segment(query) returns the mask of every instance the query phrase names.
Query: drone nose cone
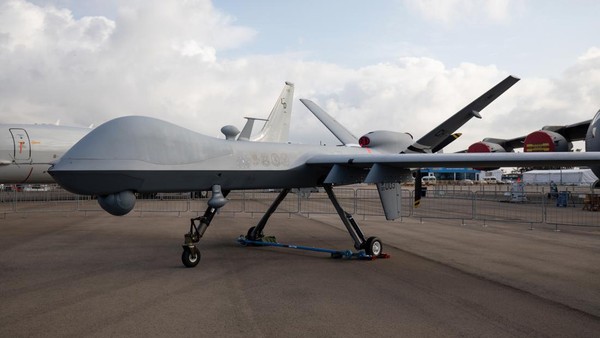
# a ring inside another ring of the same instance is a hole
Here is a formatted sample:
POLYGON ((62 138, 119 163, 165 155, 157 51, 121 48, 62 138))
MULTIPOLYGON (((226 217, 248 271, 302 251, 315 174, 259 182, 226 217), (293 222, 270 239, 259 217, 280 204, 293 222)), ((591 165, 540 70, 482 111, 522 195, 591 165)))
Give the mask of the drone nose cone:
POLYGON ((132 171, 148 169, 150 164, 166 163, 172 160, 169 156, 170 152, 165 149, 169 144, 169 134, 177 135, 174 125, 155 119, 137 116, 128 116, 109 121, 93 130, 78 142, 57 161, 49 171, 50 175, 64 188, 74 193, 90 195, 105 195, 128 190, 137 191, 144 180, 131 174, 132 171))
MULTIPOLYGON (((151 118, 138 116, 128 116, 111 120, 103 124, 92 131, 72 147, 62 158, 69 161, 90 160, 100 161, 140 159, 155 160, 160 157, 160 141, 165 142, 166 138, 169 134, 167 130, 174 127, 166 122, 151 118)), ((101 165, 106 162, 99 163, 96 165, 101 165)))
POLYGON ((211 138, 162 120, 138 116, 129 116, 115 119, 107 122, 90 132, 63 155, 49 172, 61 186, 72 192, 89 195, 107 195, 125 191, 140 192, 150 192, 171 191, 179 189, 186 184, 179 174, 175 174, 171 180, 164 179, 171 173, 188 172, 193 168, 202 167, 205 163, 218 158, 227 158, 233 153, 232 142, 211 138), (169 183, 176 180, 180 183, 169 183))

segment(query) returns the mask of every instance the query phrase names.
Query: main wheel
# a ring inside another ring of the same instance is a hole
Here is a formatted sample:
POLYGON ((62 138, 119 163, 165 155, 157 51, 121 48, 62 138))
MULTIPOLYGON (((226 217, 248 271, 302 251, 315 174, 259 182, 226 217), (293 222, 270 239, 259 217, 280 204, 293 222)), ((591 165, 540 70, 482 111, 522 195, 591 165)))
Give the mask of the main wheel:
POLYGON ((365 243, 364 247, 366 254, 374 256, 379 256, 382 252, 383 246, 381 240, 380 240, 376 237, 369 237, 365 243))
POLYGON ((185 266, 189 268, 194 267, 198 264, 201 258, 201 256, 200 252, 198 248, 194 246, 193 248, 188 247, 184 247, 184 249, 182 255, 182 261, 185 266))

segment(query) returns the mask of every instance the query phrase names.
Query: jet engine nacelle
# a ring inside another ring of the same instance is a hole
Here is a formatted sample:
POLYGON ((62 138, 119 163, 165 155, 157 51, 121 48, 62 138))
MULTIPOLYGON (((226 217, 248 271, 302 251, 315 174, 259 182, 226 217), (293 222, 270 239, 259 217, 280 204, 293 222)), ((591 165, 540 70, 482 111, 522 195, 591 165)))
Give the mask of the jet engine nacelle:
POLYGON ((564 152, 571 151, 572 147, 572 143, 568 141, 565 137, 558 133, 546 130, 541 130, 530 133, 525 139, 524 142, 524 152, 564 152))
MULTIPOLYGON (((467 152, 470 153, 488 153, 505 152, 505 149, 500 145, 496 143, 490 142, 481 141, 475 143, 468 147, 467 152)), ((500 168, 473 168, 479 170, 494 170, 500 168)))
POLYGON ((130 212, 135 206, 136 198, 132 191, 123 191, 118 193, 101 196, 98 197, 98 202, 101 207, 106 211, 111 214, 117 216, 121 216, 126 214, 130 212))
POLYGON ((380 130, 378 131, 373 131, 366 134, 359 138, 359 144, 361 147, 377 149, 392 153, 399 153, 405 150, 413 143, 413 138, 411 134, 391 131, 380 130))
MULTIPOLYGON (((594 117, 588 128, 586 135, 585 142, 585 148, 587 152, 592 151, 600 151, 600 109, 594 117)), ((596 176, 600 178, 600 167, 590 167, 590 168, 596 176)))
POLYGON ((470 153, 486 153, 505 152, 505 150, 500 144, 482 141, 481 142, 477 142, 468 147, 467 152, 470 153))

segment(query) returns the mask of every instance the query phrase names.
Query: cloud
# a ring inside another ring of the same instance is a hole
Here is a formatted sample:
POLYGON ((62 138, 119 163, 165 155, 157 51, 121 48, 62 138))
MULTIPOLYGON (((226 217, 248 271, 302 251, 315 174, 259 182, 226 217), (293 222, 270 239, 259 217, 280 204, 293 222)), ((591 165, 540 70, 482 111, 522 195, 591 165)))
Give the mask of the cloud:
POLYGON ((506 22, 510 17, 511 10, 514 10, 520 2, 519 0, 485 0, 481 1, 465 0, 405 0, 407 7, 427 20, 447 24, 461 22, 466 20, 471 21, 501 23, 506 22))
POLYGON ((237 47, 252 40, 255 33, 252 29, 235 25, 232 18, 214 9, 209 1, 166 2, 162 1, 134 1, 121 4, 116 20, 100 17, 86 17, 75 19, 70 10, 36 6, 22 0, 10 0, 0 4, 0 105, 3 122, 17 117, 25 122, 37 122, 53 114, 52 119, 61 119, 64 123, 95 124, 116 116, 135 113, 139 114, 162 115, 181 108, 180 114, 189 113, 191 105, 199 104, 192 109, 197 110, 204 99, 214 93, 222 72, 229 73, 236 68, 223 69, 237 63, 225 61, 217 62, 217 52, 237 47))
POLYGON ((5 1, 0 6, 0 47, 11 52, 18 52, 23 50, 45 52, 52 49, 56 52, 66 53, 76 50, 95 50, 105 43, 115 28, 114 22, 102 17, 86 17, 80 20, 74 20, 70 11, 66 9, 57 9, 53 7, 41 8, 21 0, 5 1))
MULTIPOLYGON (((235 19, 215 9, 209 1, 142 1, 119 2, 116 17, 111 19, 102 16, 75 18, 68 9, 36 6, 22 0, 13 0, 0 3, 0 121, 7 123, 51 123, 59 119, 63 125, 98 125, 110 119, 125 115, 143 115, 157 117, 211 136, 221 136, 219 130, 223 125, 232 124, 243 127, 243 116, 266 117, 286 80, 296 83, 296 98, 305 97, 316 101, 358 136, 373 130, 384 129, 409 132, 418 138, 507 76, 508 72, 491 65, 464 63, 451 67, 436 59, 424 57, 404 57, 359 68, 344 67, 331 63, 304 60, 296 54, 252 55, 230 58, 220 57, 223 51, 236 49, 252 42, 257 33, 251 28, 237 25, 235 19)), ((459 150, 486 136, 515 137, 541 127, 540 120, 551 124, 576 122, 590 118, 597 111, 600 83, 600 49, 596 46, 585 53, 558 79, 525 78, 482 112, 483 120, 473 120, 461 130, 465 133, 450 150, 459 150)), ((291 139, 296 142, 313 143, 336 143, 335 138, 295 99, 293 111, 291 139)))

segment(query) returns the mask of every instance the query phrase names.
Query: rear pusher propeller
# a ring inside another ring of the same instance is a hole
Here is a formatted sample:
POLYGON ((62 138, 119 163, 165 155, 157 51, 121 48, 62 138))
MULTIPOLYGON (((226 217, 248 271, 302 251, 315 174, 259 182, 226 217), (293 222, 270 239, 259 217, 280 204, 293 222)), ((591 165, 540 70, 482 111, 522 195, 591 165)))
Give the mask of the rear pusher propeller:
POLYGON ((422 194, 422 173, 420 169, 417 169, 415 173, 415 180, 414 201, 414 208, 418 208, 420 205, 422 194))

